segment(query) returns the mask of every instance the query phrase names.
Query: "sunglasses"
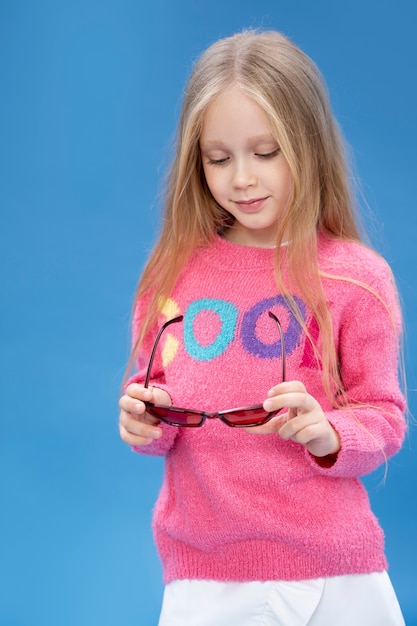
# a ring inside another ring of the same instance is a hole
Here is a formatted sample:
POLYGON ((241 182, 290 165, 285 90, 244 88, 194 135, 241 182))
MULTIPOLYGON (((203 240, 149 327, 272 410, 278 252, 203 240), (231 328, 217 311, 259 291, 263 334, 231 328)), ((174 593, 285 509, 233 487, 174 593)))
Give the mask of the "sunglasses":
MULTIPOLYGON (((236 408, 218 412, 211 413, 193 409, 189 409, 172 406, 166 406, 145 402, 147 412, 154 417, 169 425, 181 427, 194 428, 203 426, 206 419, 219 419, 228 426, 239 428, 263 425, 284 409, 269 412, 265 411, 262 404, 236 408)), ((148 387, 151 372, 156 350, 162 335, 166 328, 172 324, 183 321, 183 316, 181 315, 164 323, 159 330, 153 346, 145 378, 144 387, 148 387)), ((281 347, 282 377, 282 382, 285 382, 286 365, 285 358, 285 346, 282 328, 279 320, 273 312, 269 311, 269 317, 275 321, 279 331, 281 347)))

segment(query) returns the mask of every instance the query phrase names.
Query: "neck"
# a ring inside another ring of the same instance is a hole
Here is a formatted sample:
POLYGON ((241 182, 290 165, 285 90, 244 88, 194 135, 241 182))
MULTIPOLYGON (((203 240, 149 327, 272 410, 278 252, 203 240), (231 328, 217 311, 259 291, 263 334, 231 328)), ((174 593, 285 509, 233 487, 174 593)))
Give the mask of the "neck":
MULTIPOLYGON (((245 247, 249 247, 267 249, 273 249, 277 248, 276 240, 269 237, 263 239, 260 237, 254 237, 246 236, 240 231, 236 229, 232 226, 225 231, 222 235, 224 239, 232 243, 245 247)), ((280 244, 281 247, 288 245, 288 241, 285 241, 280 244)))

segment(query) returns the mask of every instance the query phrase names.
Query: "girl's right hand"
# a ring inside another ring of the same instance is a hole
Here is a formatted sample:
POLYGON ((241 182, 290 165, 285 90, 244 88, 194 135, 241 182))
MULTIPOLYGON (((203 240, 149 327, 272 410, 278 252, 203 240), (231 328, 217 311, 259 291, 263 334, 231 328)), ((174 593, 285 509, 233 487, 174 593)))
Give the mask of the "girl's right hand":
POLYGON ((138 446, 147 445, 156 439, 160 438, 162 434, 162 429, 158 427, 159 421, 155 418, 146 412, 145 401, 163 405, 171 406, 171 399, 166 391, 156 388, 146 388, 136 383, 132 383, 127 387, 126 392, 119 400, 120 413, 119 420, 119 428, 121 439, 126 443, 132 446, 138 446))

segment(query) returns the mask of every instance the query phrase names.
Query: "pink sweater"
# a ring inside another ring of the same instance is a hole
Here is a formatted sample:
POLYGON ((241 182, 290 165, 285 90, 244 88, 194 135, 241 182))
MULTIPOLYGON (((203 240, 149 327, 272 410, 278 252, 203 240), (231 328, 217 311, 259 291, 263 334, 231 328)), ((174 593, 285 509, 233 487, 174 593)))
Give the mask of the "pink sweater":
MULTIPOLYGON (((361 245, 321 238, 319 249, 321 270, 368 284, 390 307, 391 315, 376 296, 356 283, 324 278, 324 286, 331 309, 335 340, 344 385, 351 397, 367 406, 355 409, 334 410, 323 389, 322 372, 299 325, 277 291, 272 271, 274 250, 242 247, 217 237, 213 247, 200 249, 190 259, 159 322, 183 313, 185 321, 168 327, 154 365, 151 384, 167 390, 176 406, 212 411, 264 402, 268 389, 280 381, 281 362, 277 329, 266 312, 273 309, 283 324, 287 357, 287 380, 300 380, 320 404, 342 440, 336 463, 327 465, 309 454, 303 446, 273 434, 261 436, 228 427, 219 420, 207 420, 202 428, 188 429, 161 424, 164 436, 150 445, 134 448, 139 453, 166 456, 165 477, 155 508, 153 526, 166 582, 183 578, 228 581, 296 580, 385 570, 384 535, 371 511, 367 495, 359 477, 372 471, 401 448, 405 430, 405 404, 397 379, 398 337, 400 317, 389 268, 379 256, 361 245)), ((315 327, 305 303, 294 293, 313 336, 315 327)), ((141 322, 141 305, 137 309, 134 321, 134 336, 141 322)), ((154 332, 144 347, 144 363, 148 358, 154 332)), ((142 370, 133 380, 143 381, 142 370)))

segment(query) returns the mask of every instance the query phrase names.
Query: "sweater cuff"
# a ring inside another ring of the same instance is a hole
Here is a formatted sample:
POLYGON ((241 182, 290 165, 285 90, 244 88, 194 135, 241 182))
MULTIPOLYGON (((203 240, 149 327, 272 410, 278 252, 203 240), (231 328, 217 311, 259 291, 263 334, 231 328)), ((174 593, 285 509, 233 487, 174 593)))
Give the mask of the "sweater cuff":
POLYGON ((358 478, 370 473, 387 460, 383 450, 377 444, 373 436, 365 432, 363 428, 357 423, 353 414, 347 415, 345 411, 337 411, 337 417, 333 414, 327 415, 329 421, 340 437, 340 449, 337 455, 318 458, 305 449, 305 453, 310 465, 314 466, 318 472, 329 477, 352 478, 358 478))

